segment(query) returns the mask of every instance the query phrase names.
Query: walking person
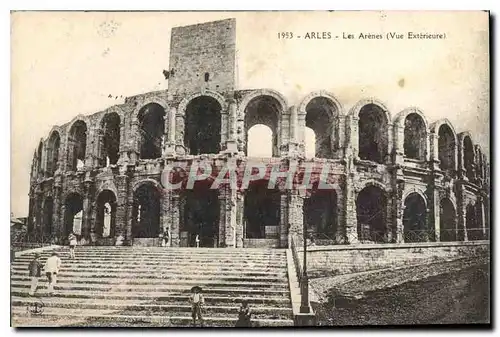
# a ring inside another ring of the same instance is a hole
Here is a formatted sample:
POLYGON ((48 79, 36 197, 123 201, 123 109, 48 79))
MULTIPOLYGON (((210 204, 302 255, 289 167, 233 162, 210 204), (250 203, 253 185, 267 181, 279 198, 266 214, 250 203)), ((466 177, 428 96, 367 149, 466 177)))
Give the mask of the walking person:
POLYGON ((72 232, 71 232, 68 237, 69 242, 70 258, 74 260, 75 258, 75 254, 74 249, 75 251, 75 247, 77 244, 77 240, 76 235, 72 232))
POLYGON ((57 275, 59 271, 61 265, 61 261, 59 257, 58 256, 57 252, 54 251, 51 256, 47 260, 45 266, 45 271, 48 281, 48 293, 53 295, 54 291, 54 287, 57 281, 57 275))
POLYGON ((239 310, 238 316, 238 320, 236 324, 236 327, 251 327, 251 315, 252 313, 247 300, 243 300, 242 304, 239 310))
POLYGON ((40 261, 40 254, 36 252, 32 261, 30 261, 29 268, 29 276, 31 279, 31 285, 29 294, 30 296, 34 296, 38 286, 39 279, 41 276, 42 265, 40 261))
POLYGON ((203 326, 202 309, 202 308, 204 304, 204 299, 202 293, 202 288, 198 286, 194 286, 191 290, 192 293, 190 297, 190 302, 192 306, 192 312, 193 326, 196 326, 196 319, 198 318, 200 322, 200 326, 203 326))

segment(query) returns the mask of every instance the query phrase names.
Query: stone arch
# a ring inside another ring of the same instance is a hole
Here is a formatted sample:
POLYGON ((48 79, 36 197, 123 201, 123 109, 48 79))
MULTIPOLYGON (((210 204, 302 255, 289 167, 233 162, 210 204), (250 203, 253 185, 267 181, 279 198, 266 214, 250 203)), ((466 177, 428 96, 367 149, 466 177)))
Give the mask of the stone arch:
MULTIPOLYGON (((150 104, 156 104, 162 107, 165 112, 167 112, 169 108, 169 103, 168 105, 167 101, 160 97, 148 97, 141 101, 137 102, 136 103, 136 107, 130 112, 131 116, 130 121, 134 121, 138 120, 139 114, 142 109, 146 106, 150 104)), ((119 108, 115 106, 116 107, 110 107, 114 109, 114 108, 119 109, 119 108)))
POLYGON ((43 163, 42 158, 43 152, 44 150, 43 139, 40 139, 39 143, 37 147, 36 153, 37 159, 37 171, 39 175, 43 174, 43 170, 42 163, 43 163))
POLYGON ((315 157, 324 158, 333 158, 335 152, 340 146, 340 135, 343 130, 339 130, 339 117, 344 116, 343 107, 339 101, 331 94, 325 91, 317 91, 308 95, 301 103, 298 109, 298 115, 302 117, 298 120, 305 120, 305 125, 299 125, 301 135, 300 140, 305 143, 307 140, 302 134, 305 128, 309 128, 313 130, 315 135, 315 157))
POLYGON ((390 192, 391 192, 391 189, 384 184, 374 179, 371 179, 364 181, 361 185, 357 186, 356 191, 356 192, 360 192, 367 187, 374 186, 372 187, 376 187, 382 190, 387 197, 390 192))
POLYGON ((409 196, 414 193, 419 195, 422 199, 426 208, 428 207, 428 202, 427 197, 424 191, 425 190, 423 190, 419 188, 413 187, 412 188, 405 190, 404 195, 403 193, 402 201, 406 200, 408 197, 409 196))
POLYGON ((139 142, 139 154, 141 159, 156 159, 162 157, 163 141, 165 133, 165 119, 167 111, 164 106, 158 103, 152 101, 145 104, 142 104, 136 116, 138 124, 137 135, 139 142))
POLYGON ((157 191, 162 191, 162 187, 160 182, 155 179, 149 178, 144 178, 146 179, 142 179, 133 184, 132 189, 133 193, 134 192, 143 185, 147 184, 157 189, 159 190, 157 191))
POLYGON ((116 165, 119 159, 121 136, 122 138, 121 132, 122 116, 116 111, 108 109, 103 115, 99 122, 98 142, 98 155, 99 167, 105 167, 109 165, 116 165))
POLYGON ((409 193, 404 199, 403 224, 403 232, 404 242, 408 243, 413 242, 424 242, 429 241, 430 235, 427 224, 427 202, 425 196, 418 192, 414 191, 409 193))
POLYGON ((145 179, 134 184, 132 196, 132 238, 157 238, 161 231, 161 197, 162 199, 161 189, 159 189, 159 182, 152 179, 145 179))
POLYGON ((477 143, 474 147, 475 151, 475 156, 476 160, 475 163, 477 170, 477 174, 478 178, 484 179, 484 162, 483 153, 480 145, 478 144, 477 143))
POLYGON ((97 200, 98 195, 104 191, 105 190, 109 190, 116 196, 118 196, 118 191, 114 182, 110 181, 103 181, 99 186, 96 193, 95 192, 95 197, 97 200))
POLYGON ((353 122, 358 123, 358 131, 357 140, 355 144, 357 155, 361 160, 369 160, 380 164, 384 163, 389 152, 389 129, 391 121, 391 117, 389 112, 385 105, 379 101, 374 99, 367 99, 359 101, 351 110, 350 115, 355 118, 353 122))
POLYGON ((99 238, 109 237, 112 238, 115 236, 116 228, 116 220, 117 198, 117 194, 113 191, 109 189, 105 188, 100 190, 96 197, 96 216, 95 223, 96 221, 95 230, 96 236, 99 238))
POLYGON ((281 131, 282 116, 286 113, 287 103, 283 96, 275 91, 266 89, 262 90, 253 91, 245 96, 239 106, 240 111, 242 112, 241 116, 244 116, 245 142, 244 142, 246 150, 248 149, 248 132, 250 128, 257 124, 262 124, 267 126, 273 131, 273 157, 279 156, 281 137, 280 131, 281 131))
POLYGON ((179 104, 177 110, 177 116, 185 116, 188 104, 193 100, 199 97, 204 96, 210 97, 214 99, 218 102, 221 107, 221 112, 227 113, 227 103, 224 97, 220 94, 216 92, 208 90, 197 92, 183 98, 179 104))
POLYGON ((47 142, 46 170, 47 174, 50 178, 57 171, 59 167, 59 156, 61 148, 61 133, 57 130, 52 130, 49 135, 47 142))
POLYGON ((457 241, 456 225, 457 227, 457 215, 456 211, 457 209, 455 201, 451 198, 445 197, 440 200, 440 241, 446 242, 447 241, 457 241))
POLYGON ((476 201, 477 202, 469 201, 465 207, 465 226, 467 233, 467 238, 469 241, 480 240, 482 239, 482 235, 481 220, 479 212, 480 203, 476 201))
POLYGON ((438 142, 437 146, 438 147, 434 146, 435 150, 437 147, 437 153, 434 153, 434 158, 439 159, 440 163, 440 169, 444 171, 457 171, 457 152, 458 146, 457 135, 455 130, 453 126, 448 119, 441 119, 441 120, 434 122, 430 127, 431 132, 438 137, 437 142, 438 142))
POLYGON ((401 130, 403 130, 403 153, 405 157, 418 160, 427 160, 429 151, 428 137, 429 133, 429 126, 424 114, 423 114, 421 110, 415 107, 410 107, 405 109, 396 115, 394 122, 397 127, 401 130))
POLYGON ((335 188, 328 190, 313 190, 309 197, 304 199, 303 206, 303 219, 309 231, 319 235, 317 239, 335 239, 339 229, 339 214, 341 210, 338 202, 340 197, 335 188))
POLYGON ((90 126, 89 120, 84 116, 79 115, 70 123, 67 129, 66 140, 67 159, 67 163, 70 171, 75 171, 84 165, 85 159, 87 155, 87 150, 88 134, 90 126))
POLYGON ((204 95, 197 95, 188 102, 183 113, 185 119, 184 128, 184 137, 183 141, 185 149, 191 154, 195 155, 206 154, 216 154, 221 151, 222 135, 227 133, 222 131, 223 121, 223 115, 228 113, 224 109, 225 103, 212 96, 204 95))
POLYGON ((470 133, 467 131, 459 134, 459 147, 460 151, 459 151, 461 162, 461 167, 465 170, 465 174, 469 181, 474 181, 474 171, 475 161, 474 144, 470 133))
POLYGON ((76 190, 71 190, 66 193, 64 199, 64 204, 65 208, 64 217, 63 237, 65 241, 71 231, 76 234, 81 234, 82 226, 83 209, 84 205, 83 198, 83 194, 76 190))
POLYGON ((358 240, 363 243, 374 243, 372 242, 382 243, 386 242, 387 230, 386 223, 388 219, 387 207, 388 197, 385 190, 375 184, 365 184, 365 187, 358 192, 356 196, 356 206, 357 226, 358 240))

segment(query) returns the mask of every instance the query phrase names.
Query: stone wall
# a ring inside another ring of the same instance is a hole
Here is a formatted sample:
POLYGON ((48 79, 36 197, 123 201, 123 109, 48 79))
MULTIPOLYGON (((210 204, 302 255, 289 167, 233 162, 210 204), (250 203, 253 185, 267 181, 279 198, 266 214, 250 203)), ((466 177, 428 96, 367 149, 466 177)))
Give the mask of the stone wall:
MULTIPOLYGON (((470 242, 428 243, 396 244, 350 245, 308 247, 307 262, 309 277, 330 276, 340 274, 359 272, 388 268, 394 268, 411 265, 430 263, 450 259, 465 258, 479 256, 489 256, 490 248, 489 242, 483 241, 470 242)), ((302 258, 302 250, 299 251, 302 258)))

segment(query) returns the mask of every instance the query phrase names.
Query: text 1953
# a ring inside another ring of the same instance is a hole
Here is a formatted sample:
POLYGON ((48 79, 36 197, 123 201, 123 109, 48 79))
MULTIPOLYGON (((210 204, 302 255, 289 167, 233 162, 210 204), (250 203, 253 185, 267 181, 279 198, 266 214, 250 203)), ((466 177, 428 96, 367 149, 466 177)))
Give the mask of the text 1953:
POLYGON ((278 35, 278 39, 292 39, 294 36, 292 32, 279 32, 278 35))

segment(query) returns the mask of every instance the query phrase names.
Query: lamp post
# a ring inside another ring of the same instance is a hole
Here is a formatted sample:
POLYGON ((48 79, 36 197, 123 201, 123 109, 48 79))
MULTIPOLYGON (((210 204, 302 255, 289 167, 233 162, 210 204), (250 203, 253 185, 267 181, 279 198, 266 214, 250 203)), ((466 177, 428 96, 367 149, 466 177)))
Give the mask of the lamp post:
POLYGON ((300 313, 310 313, 308 294, 308 286, 307 263, 307 222, 303 220, 303 272, 301 278, 301 298, 300 313))

